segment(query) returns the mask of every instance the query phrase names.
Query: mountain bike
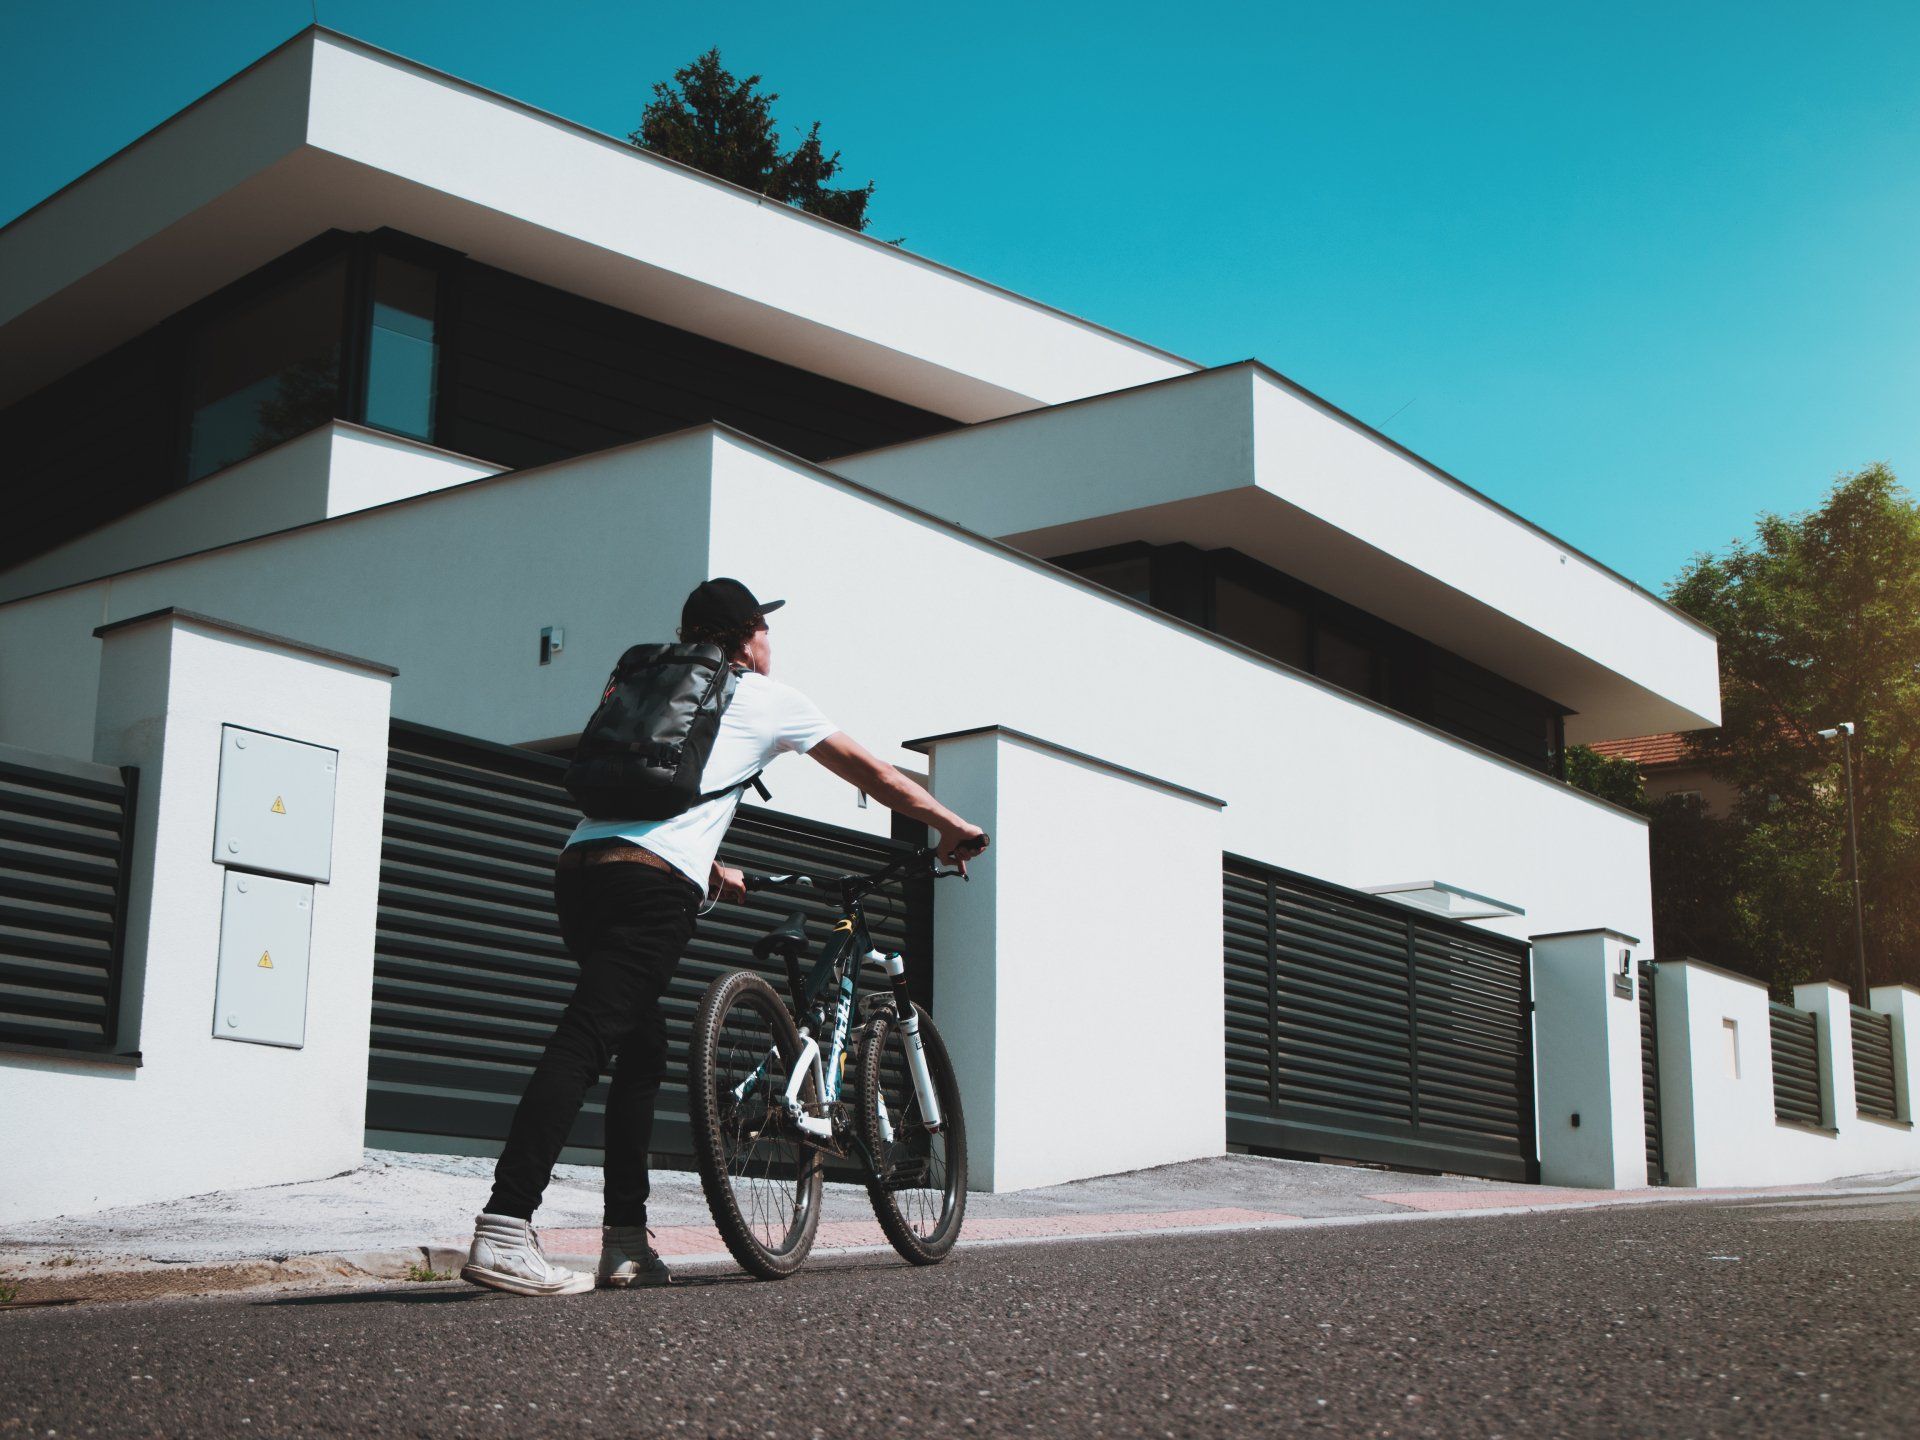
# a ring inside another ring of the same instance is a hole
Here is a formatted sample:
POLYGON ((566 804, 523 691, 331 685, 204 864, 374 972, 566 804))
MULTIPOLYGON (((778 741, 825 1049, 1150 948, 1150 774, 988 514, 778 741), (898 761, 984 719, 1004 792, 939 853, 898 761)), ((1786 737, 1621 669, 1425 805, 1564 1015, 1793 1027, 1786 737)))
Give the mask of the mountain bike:
POLYGON ((913 1264, 936 1264, 950 1252, 960 1232, 966 1197, 965 1131, 959 1090, 944 1043, 927 1013, 908 998, 904 956, 873 947, 862 901, 886 884, 926 875, 943 878, 964 872, 939 865, 935 851, 921 848, 868 875, 746 875, 748 891, 812 890, 834 896, 843 912, 819 958, 803 976, 810 940, 800 911, 756 942, 753 954, 765 964, 776 954, 785 962, 788 996, 751 970, 724 974, 709 984, 697 1013, 691 1050, 689 1097, 696 1162, 713 1219, 733 1258, 748 1272, 766 1279, 786 1278, 802 1267, 817 1234, 824 1170, 830 1159, 858 1165, 879 1225, 897 1252, 913 1264), (867 966, 884 972, 887 986, 861 1000, 858 981, 867 966))

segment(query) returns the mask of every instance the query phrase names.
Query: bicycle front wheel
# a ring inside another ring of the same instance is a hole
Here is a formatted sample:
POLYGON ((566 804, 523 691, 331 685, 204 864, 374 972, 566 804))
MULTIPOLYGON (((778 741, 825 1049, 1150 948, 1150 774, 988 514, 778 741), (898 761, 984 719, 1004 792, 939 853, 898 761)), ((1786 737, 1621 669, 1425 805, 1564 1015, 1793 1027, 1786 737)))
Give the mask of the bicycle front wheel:
MULTIPOLYGON (((738 972, 719 977, 707 989, 695 1020, 688 1102, 696 1162, 713 1220, 734 1259, 748 1272, 766 1279, 782 1279, 800 1269, 812 1245, 820 1217, 822 1165, 818 1152, 800 1143, 785 1112, 784 1094, 802 1045, 794 1021, 777 992, 756 974, 738 972)), ((810 1074, 798 1094, 803 1103, 814 1100, 815 1084, 810 1074)))
POLYGON ((964 1124, 959 1089, 944 1043, 925 1011, 917 1009, 920 1040, 941 1116, 938 1128, 930 1127, 908 1065, 905 1034, 891 1007, 875 1015, 867 1027, 858 1056, 858 1123, 860 1135, 875 1168, 866 1181, 871 1203, 884 1234, 899 1254, 913 1264, 930 1265, 945 1259, 958 1238, 965 1209, 967 1175, 964 1124))

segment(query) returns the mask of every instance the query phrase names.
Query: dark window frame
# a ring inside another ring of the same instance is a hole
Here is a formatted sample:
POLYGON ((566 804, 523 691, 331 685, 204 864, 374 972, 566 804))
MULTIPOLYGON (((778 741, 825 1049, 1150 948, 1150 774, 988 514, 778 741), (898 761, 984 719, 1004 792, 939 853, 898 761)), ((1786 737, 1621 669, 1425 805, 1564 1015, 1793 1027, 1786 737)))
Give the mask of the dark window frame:
MULTIPOLYGON (((290 282, 349 251, 356 237, 344 231, 329 229, 169 317, 156 329, 164 334, 161 347, 174 355, 177 365, 172 434, 169 449, 166 483, 154 500, 210 478, 255 457, 251 454, 194 478, 190 476, 194 392, 199 372, 203 337, 210 326, 241 311, 290 282)), ((335 418, 342 418, 340 397, 345 391, 354 286, 354 267, 350 256, 343 290, 341 380, 336 392, 335 418)))
POLYGON ((154 500, 255 458, 258 452, 189 480, 193 400, 201 339, 211 325, 246 308, 304 274, 344 254, 348 260, 341 315, 342 336, 339 381, 331 418, 419 443, 437 443, 366 420, 372 319, 374 265, 383 253, 429 268, 435 273, 435 346, 438 353, 431 404, 435 437, 443 432, 449 385, 447 343, 457 290, 451 271, 464 257, 458 252, 386 227, 372 232, 327 230, 169 317, 154 329, 165 337, 160 342, 178 361, 168 465, 168 484, 154 500))
POLYGON ((353 276, 349 284, 349 317, 358 316, 358 325, 349 327, 349 361, 344 354, 342 394, 351 401, 343 420, 418 443, 436 445, 446 431, 451 357, 456 347, 449 343, 458 287, 454 270, 466 258, 462 253, 389 227, 353 237, 358 243, 353 276), (368 419, 375 270, 379 258, 384 255, 417 265, 434 273, 434 335, 435 361, 429 437, 423 438, 368 419))

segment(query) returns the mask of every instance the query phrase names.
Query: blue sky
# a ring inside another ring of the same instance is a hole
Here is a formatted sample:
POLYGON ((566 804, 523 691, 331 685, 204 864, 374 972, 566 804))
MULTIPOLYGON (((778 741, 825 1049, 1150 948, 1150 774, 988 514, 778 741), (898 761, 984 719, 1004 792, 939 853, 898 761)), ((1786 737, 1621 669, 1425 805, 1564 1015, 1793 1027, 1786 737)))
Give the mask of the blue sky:
MULTIPOLYGON (((713 43, 736 70, 764 73, 790 125, 818 119, 857 181, 877 180, 874 230, 913 249, 1209 364, 1256 356, 1640 582, 1659 589, 1692 552, 1746 533, 1756 511, 1814 505, 1836 473, 1882 459, 1920 486, 1920 6, 1416 4, 800 5, 745 0, 719 5, 318 0, 323 23, 613 134, 635 127, 651 82, 713 43)), ((309 0, 23 3, 0 4, 0 131, 11 138, 0 174, 0 219, 12 217, 308 23, 309 0)))

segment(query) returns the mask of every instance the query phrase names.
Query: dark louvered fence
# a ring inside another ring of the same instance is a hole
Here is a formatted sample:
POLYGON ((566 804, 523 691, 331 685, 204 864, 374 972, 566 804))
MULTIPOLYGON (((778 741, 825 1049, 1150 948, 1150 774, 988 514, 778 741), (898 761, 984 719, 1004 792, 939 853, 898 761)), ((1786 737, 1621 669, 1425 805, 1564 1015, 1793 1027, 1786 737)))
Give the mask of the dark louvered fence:
POLYGON ((1654 961, 1640 961, 1637 968, 1643 1104, 1643 1124, 1648 1180, 1649 1185, 1666 1184, 1660 1102, 1660 1083, 1654 961))
POLYGON ((136 779, 133 772, 0 746, 0 1043, 110 1053, 116 1049, 136 779))
POLYGON ((1895 1085, 1891 1016, 1851 1005, 1851 1024, 1857 1111, 1860 1115, 1889 1120, 1898 1119, 1895 1085))
POLYGON ((1228 1139, 1251 1148, 1389 1163, 1513 1179, 1538 1178, 1533 1109, 1530 987, 1527 946, 1461 924, 1424 916, 1393 903, 1229 855, 1224 874, 1228 1139))
MULTIPOLYGON (((555 758, 396 721, 391 736, 377 944, 367 1123, 372 1138, 383 1143, 465 1142, 482 1149, 503 1138, 515 1104, 578 975, 559 938, 551 892, 552 863, 579 817, 559 784, 565 765, 555 758)), ((822 899, 755 895, 706 915, 665 999, 673 1048, 654 1146, 659 1154, 690 1154, 685 1122, 685 1038, 707 982, 726 969, 763 968, 750 954, 752 942, 796 907, 809 913, 822 940, 836 912, 822 899)), ((727 862, 755 870, 839 872, 877 867, 905 848, 896 842, 743 806, 721 852, 727 862)), ((906 950, 917 992, 931 995, 929 881, 894 899, 869 902, 876 944, 906 950)), ((591 1093, 569 1145, 585 1152, 602 1148, 605 1083, 591 1093)))
POLYGON ((1818 1057, 1816 1020, 1813 1014, 1778 1002, 1770 1002, 1770 1031, 1776 1118, 1785 1121, 1813 1126, 1822 1125, 1823 1106, 1818 1057))

